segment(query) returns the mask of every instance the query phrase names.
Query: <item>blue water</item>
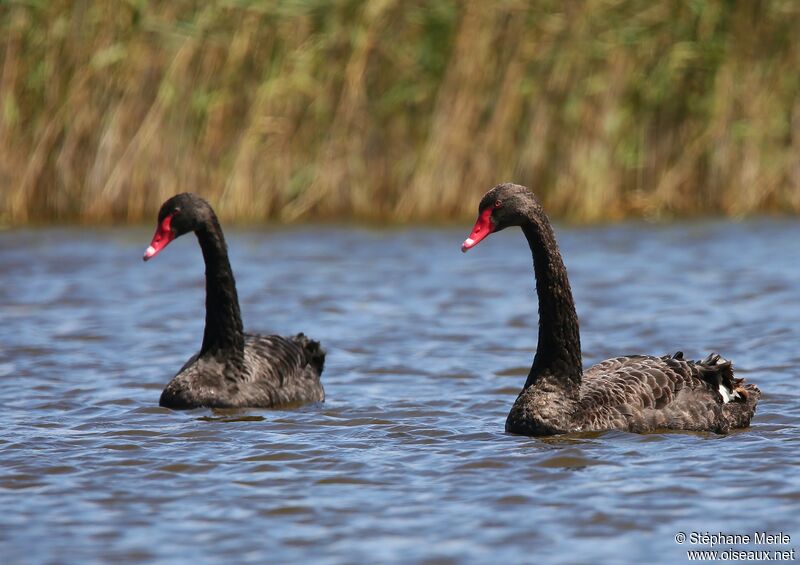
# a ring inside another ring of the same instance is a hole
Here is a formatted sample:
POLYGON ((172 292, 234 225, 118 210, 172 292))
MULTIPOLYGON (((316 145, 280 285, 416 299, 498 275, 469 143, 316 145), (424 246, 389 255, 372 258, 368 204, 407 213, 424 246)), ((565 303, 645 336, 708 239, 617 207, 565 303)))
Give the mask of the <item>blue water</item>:
POLYGON ((533 359, 537 322, 530 254, 518 229, 495 234, 465 256, 458 249, 468 229, 379 231, 337 228, 300 228, 282 231, 227 231, 246 329, 259 332, 308 333, 327 347, 326 403, 287 411, 175 412, 157 407, 160 390, 201 342, 204 296, 202 257, 192 236, 179 239, 150 263, 140 261, 152 229, 6 231, 0 234, 0 464, 0 553, 3 563, 190 562, 229 563, 347 563, 686 562, 686 550, 709 547, 675 540, 675 534, 785 532, 790 544, 740 549, 800 549, 800 393, 800 221, 766 220, 746 223, 707 222, 658 226, 639 224, 581 229, 556 229, 577 302, 586 365, 620 354, 683 352, 696 359, 715 349, 734 362, 738 374, 760 385, 764 395, 751 428, 726 436, 684 433, 638 435, 616 432, 538 439, 505 435, 503 423, 533 359))

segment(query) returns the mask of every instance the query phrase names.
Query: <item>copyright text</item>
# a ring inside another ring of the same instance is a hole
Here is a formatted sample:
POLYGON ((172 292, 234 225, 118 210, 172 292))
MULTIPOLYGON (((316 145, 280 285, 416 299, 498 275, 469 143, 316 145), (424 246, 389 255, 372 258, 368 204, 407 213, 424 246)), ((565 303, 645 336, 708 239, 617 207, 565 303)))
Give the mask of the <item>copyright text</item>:
POLYGON ((792 545, 791 535, 783 532, 770 532, 762 531, 744 534, 716 532, 677 532, 674 536, 675 543, 687 547, 686 555, 688 560, 695 561, 796 561, 796 549, 792 545), (689 549, 690 546, 699 549, 689 549))

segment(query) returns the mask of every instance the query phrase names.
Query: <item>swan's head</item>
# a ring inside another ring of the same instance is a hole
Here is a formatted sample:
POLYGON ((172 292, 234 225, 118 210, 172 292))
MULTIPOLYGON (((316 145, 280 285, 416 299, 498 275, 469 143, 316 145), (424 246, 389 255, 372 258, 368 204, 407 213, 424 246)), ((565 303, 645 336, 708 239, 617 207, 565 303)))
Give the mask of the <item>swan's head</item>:
POLYGON ((536 205, 536 201, 532 193, 524 186, 509 183, 505 183, 494 187, 485 194, 479 205, 478 218, 472 231, 462 245, 461 251, 465 252, 476 245, 491 233, 498 232, 508 227, 522 225, 527 218, 531 207, 536 205))
POLYGON ((203 222, 211 211, 209 204, 201 198, 191 193, 182 193, 172 197, 163 203, 158 215, 157 228, 153 238, 143 257, 144 262, 151 259, 167 246, 174 239, 186 233, 196 230, 203 222))

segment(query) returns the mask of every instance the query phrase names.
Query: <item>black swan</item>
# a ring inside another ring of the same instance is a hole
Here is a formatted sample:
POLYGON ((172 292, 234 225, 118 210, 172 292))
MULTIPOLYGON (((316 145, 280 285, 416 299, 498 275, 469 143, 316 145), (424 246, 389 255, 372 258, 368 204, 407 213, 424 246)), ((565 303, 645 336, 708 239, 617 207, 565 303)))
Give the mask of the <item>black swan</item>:
POLYGON ((723 433, 749 425, 761 393, 757 387, 734 377, 731 363, 714 353, 701 362, 686 360, 681 352, 661 357, 636 355, 606 360, 583 372, 578 320, 566 271, 549 221, 541 205, 526 187, 503 183, 491 189, 480 202, 478 219, 472 232, 462 245, 462 251, 466 252, 491 233, 513 226, 520 226, 532 251, 539 306, 538 344, 532 367, 525 384, 507 418, 505 431, 516 434, 535 436, 574 432, 616 429, 634 432, 644 432, 665 429, 723 433))
POLYGON ((244 333, 235 283, 222 230, 213 209, 204 199, 185 192, 172 197, 163 204, 159 212, 156 232, 143 257, 145 261, 154 257, 174 239, 188 232, 195 232, 204 257, 206 269, 206 316, 204 336, 200 351, 188 360, 163 391, 159 402, 160 406, 176 409, 207 408, 274 407, 324 401, 324 392, 320 379, 324 364, 325 354, 318 342, 309 339, 301 333, 293 337, 265 336, 244 333))

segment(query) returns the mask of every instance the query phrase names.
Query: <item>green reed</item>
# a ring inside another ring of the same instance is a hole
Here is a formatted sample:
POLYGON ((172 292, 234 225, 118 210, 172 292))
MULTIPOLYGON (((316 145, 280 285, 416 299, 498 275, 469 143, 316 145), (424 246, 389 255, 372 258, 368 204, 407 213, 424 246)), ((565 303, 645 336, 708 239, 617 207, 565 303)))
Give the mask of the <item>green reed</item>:
POLYGON ((412 221, 472 218, 480 194, 497 182, 514 181, 534 187, 552 215, 576 221, 598 221, 632 216, 733 215, 800 210, 800 5, 794 0, 735 1, 671 0, 436 0, 235 0, 158 2, 142 0, 4 0, 0 10, 0 221, 12 224, 43 221, 147 221, 167 196, 187 189, 209 197, 223 218, 245 221, 355 218, 369 220, 412 221))

